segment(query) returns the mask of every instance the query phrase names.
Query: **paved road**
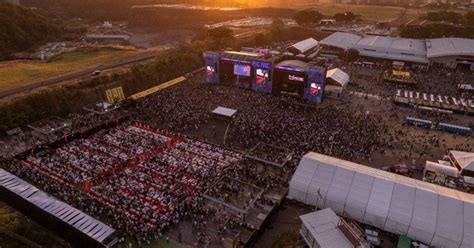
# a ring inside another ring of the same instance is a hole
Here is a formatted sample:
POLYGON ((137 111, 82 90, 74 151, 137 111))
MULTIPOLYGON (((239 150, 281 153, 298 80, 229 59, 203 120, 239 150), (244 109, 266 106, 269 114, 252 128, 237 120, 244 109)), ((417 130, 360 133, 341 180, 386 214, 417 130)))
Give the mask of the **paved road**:
POLYGON ((141 62, 147 60, 151 59, 159 55, 165 55, 177 51, 177 49, 173 49, 164 51, 156 52, 146 52, 130 58, 121 61, 105 64, 75 72, 67 74, 62 75, 54 78, 31 83, 26 85, 11 89, 0 92, 0 98, 10 96, 21 93, 27 92, 42 87, 60 83, 82 77, 90 74, 97 70, 104 70, 111 69, 127 65, 141 62))

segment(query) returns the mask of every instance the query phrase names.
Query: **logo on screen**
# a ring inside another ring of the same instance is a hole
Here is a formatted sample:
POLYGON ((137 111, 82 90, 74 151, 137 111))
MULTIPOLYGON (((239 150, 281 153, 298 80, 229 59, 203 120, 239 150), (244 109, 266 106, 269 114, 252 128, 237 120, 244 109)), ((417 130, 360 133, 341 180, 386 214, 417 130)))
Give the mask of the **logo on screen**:
POLYGON ((269 76, 268 75, 268 71, 266 70, 260 69, 256 69, 256 82, 257 84, 261 84, 265 83, 269 76))
POLYGON ((310 94, 314 95, 318 95, 321 89, 321 85, 315 83, 311 83, 310 90, 310 94))
POLYGON ((290 74, 288 77, 289 80, 294 81, 304 82, 304 78, 302 77, 300 77, 293 75, 290 74))
POLYGON ((206 72, 208 77, 212 77, 214 75, 215 71, 215 69, 211 66, 207 66, 206 68, 206 72))

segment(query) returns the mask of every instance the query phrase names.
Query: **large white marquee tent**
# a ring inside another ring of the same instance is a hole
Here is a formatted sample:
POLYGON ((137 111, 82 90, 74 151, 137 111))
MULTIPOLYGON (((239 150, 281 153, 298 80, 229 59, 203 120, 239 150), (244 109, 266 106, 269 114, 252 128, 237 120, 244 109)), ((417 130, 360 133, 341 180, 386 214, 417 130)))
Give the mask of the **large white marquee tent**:
POLYGON ((474 247, 474 196, 469 194, 421 181, 354 163, 315 153, 308 153, 302 158, 297 169, 290 182, 289 198, 321 208, 331 208, 338 214, 346 213, 356 220, 396 234, 405 235, 413 239, 438 247, 455 247, 470 248, 474 247))

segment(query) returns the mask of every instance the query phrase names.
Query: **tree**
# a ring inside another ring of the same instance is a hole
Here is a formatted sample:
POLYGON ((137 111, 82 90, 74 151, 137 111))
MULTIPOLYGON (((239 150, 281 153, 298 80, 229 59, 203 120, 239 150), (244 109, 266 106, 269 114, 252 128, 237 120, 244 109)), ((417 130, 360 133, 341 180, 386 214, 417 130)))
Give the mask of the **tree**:
POLYGON ((256 34, 254 38, 255 46, 262 46, 266 44, 267 40, 264 34, 260 33, 258 34, 256 34))
POLYGON ((293 17, 294 20, 300 25, 305 25, 315 23, 321 19, 322 19, 322 14, 319 12, 315 10, 305 10, 295 13, 295 15, 293 17))
POLYGON ((349 62, 354 62, 358 59, 359 55, 359 51, 355 49, 352 48, 348 50, 348 54, 346 55, 348 55, 347 60, 349 62))
POLYGON ((218 47, 222 47, 230 44, 233 40, 234 39, 233 32, 231 29, 224 27, 216 27, 218 28, 213 28, 208 31, 209 37, 218 47))
POLYGON ((333 18, 338 22, 350 22, 356 19, 356 15, 352 12, 345 12, 343 13, 339 13, 335 14, 333 18))
POLYGON ((466 13, 463 17, 463 25, 470 27, 474 27, 474 12, 471 11, 471 12, 466 13))
POLYGON ((432 21, 441 22, 456 23, 456 24, 461 22, 463 17, 462 14, 456 12, 444 11, 439 11, 437 12, 430 12, 424 17, 428 20, 432 21))
POLYGON ((276 38, 280 37, 284 30, 285 26, 284 22, 280 19, 278 18, 274 18, 276 19, 273 19, 271 27, 271 34, 272 38, 276 38))

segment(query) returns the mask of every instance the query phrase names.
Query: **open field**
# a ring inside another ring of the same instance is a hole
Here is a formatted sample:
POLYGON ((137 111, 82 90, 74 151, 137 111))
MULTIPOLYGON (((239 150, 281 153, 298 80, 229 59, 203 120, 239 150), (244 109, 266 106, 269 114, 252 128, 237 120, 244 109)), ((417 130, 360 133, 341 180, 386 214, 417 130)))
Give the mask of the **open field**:
POLYGON ((394 19, 398 18, 405 9, 401 7, 381 6, 375 5, 353 5, 343 4, 331 3, 329 4, 298 6, 299 9, 313 8, 321 13, 326 16, 332 16, 337 13, 342 13, 348 11, 352 12, 356 14, 361 15, 362 20, 373 21, 390 21, 394 19))
POLYGON ((79 50, 59 55, 48 62, 30 61, 12 61, 0 62, 0 91, 14 88, 20 86, 54 77, 60 75, 100 65, 106 63, 114 62, 140 54, 140 50, 123 50, 111 48, 104 49, 95 49, 79 50))

